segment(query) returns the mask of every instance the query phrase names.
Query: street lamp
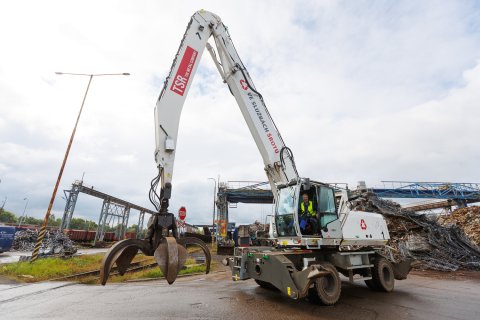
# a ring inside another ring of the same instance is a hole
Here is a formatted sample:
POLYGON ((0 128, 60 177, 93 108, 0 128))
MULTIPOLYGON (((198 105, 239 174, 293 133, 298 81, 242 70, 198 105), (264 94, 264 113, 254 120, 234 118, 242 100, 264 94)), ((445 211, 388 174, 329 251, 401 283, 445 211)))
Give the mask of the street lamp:
POLYGON ((4 200, 1 207, 0 208, 2 210, 3 210, 5 205, 7 201, 7 196, 5 196, 4 200))
MULTIPOLYGON (((0 206, 0 210, 3 210, 6 202, 7 201, 7 197, 5 195, 5 198, 3 202, 1 208, 0 206)), ((0 184, 2 182, 1 178, 0 180, 0 184)))
POLYGON ((122 75, 124 76, 128 76, 131 74, 129 73, 114 73, 96 74, 89 74, 73 73, 55 72, 55 74, 60 75, 67 75, 84 76, 88 76, 92 78, 92 77, 97 76, 118 76, 122 75))
POLYGON ((26 209, 28 205, 29 199, 27 198, 22 199, 25 201, 26 200, 25 206, 21 217, 20 216, 19 224, 18 226, 20 227, 23 221, 24 222, 26 220, 26 216, 25 215, 26 209))
POLYGON ((44 237, 48 223, 51 211, 55 198, 63 173, 66 163, 74 138, 79 121, 84 105, 93 77, 100 76, 127 76, 131 74, 127 73, 116 73, 94 74, 73 73, 55 72, 58 75, 86 76, 90 78, 89 79, 77 118, 67 148, 57 179, 50 201, 47 211, 44 218, 43 223, 38 236, 36 245, 32 255, 31 262, 35 261, 38 257, 40 247, 44 237))
POLYGON ((212 227, 212 251, 213 249, 215 232, 215 219, 216 207, 215 200, 216 196, 217 182, 215 178, 208 178, 208 180, 212 180, 214 181, 213 198, 213 208, 212 227))

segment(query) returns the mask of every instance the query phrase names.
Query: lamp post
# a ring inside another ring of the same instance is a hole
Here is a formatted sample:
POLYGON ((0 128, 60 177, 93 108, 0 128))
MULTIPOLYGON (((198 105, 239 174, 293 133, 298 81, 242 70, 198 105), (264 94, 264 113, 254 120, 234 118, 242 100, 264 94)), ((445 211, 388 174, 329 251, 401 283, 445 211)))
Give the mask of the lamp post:
MULTIPOLYGON (((4 208, 5 202, 6 204, 7 197, 5 197, 5 199, 1 207, 0 206, 0 210, 3 210, 4 208)), ((0 178, 0 185, 2 181, 0 178)))
POLYGON ((215 178, 208 178, 208 180, 212 180, 214 181, 213 200, 213 207, 212 226, 212 250, 213 250, 215 234, 215 220, 216 206, 215 202, 217 186, 217 182, 215 178))
POLYGON ((58 75, 63 75, 84 76, 89 77, 88 83, 75 124, 65 154, 58 176, 55 186, 53 190, 49 205, 46 213, 44 218, 42 226, 38 235, 37 241, 33 251, 31 261, 35 261, 38 257, 39 251, 45 234, 52 208, 55 198, 63 173, 74 138, 87 95, 92 81, 93 77, 102 76, 127 76, 131 74, 127 73, 122 73, 88 74, 74 73, 54 72, 58 75))
POLYGON ((0 208, 2 210, 3 210, 5 205, 7 201, 7 197, 5 196, 4 200, 1 207, 0 208))
POLYGON ((21 218, 20 216, 19 224, 18 226, 20 227, 23 221, 24 222, 26 220, 26 216, 25 215, 26 209, 28 205, 29 199, 27 198, 22 199, 25 201, 26 199, 26 201, 23 212, 21 218))
MULTIPOLYGON (((7 200, 7 199, 6 195, 5 198, 3 202, 1 207, 0 208, 2 211, 4 208, 5 204, 7 200)), ((2 182, 1 178, 0 180, 0 184, 2 182)))

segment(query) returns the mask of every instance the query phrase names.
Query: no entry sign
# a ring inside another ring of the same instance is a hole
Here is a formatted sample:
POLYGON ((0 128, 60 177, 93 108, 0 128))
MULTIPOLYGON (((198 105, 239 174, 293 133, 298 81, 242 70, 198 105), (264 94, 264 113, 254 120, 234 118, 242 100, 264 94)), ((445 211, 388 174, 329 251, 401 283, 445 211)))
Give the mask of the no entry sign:
POLYGON ((179 210, 178 213, 179 218, 183 221, 186 217, 186 208, 182 206, 179 210))

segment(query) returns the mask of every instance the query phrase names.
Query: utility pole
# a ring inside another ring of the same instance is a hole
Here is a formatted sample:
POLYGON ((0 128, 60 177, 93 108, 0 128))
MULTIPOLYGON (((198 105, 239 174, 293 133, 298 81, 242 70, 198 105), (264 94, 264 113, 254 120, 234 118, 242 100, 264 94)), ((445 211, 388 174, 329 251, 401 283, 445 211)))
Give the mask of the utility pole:
POLYGON ((90 77, 88 83, 74 127, 68 144, 62 164, 60 169, 56 183, 54 187, 48 208, 44 218, 42 226, 38 235, 37 241, 31 258, 31 262, 34 262, 38 257, 41 245, 43 241, 51 212, 56 195, 63 173, 69 154, 75 135, 76 131, 86 99, 93 77, 100 76, 127 76, 131 74, 127 73, 107 74, 84 74, 70 73, 56 72, 57 75, 63 75, 86 76, 90 77))
MULTIPOLYGON (((5 198, 1 207, 0 208, 2 211, 4 208, 5 204, 7 200, 7 199, 6 195, 5 198)), ((0 180, 0 184, 2 182, 1 178, 0 180)))

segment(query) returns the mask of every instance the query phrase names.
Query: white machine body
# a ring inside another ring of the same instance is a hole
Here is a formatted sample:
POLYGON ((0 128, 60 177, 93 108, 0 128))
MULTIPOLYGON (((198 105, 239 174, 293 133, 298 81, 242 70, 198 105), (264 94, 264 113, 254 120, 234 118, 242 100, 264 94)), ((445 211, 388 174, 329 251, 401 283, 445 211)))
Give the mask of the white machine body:
POLYGON ((342 230, 343 238, 342 245, 358 245, 362 244, 366 241, 374 243, 378 241, 386 243, 390 238, 388 229, 384 218, 379 214, 361 211, 350 211, 345 217, 342 223, 342 230))
MULTIPOLYGON (((272 223, 271 234, 278 239, 281 245, 290 246, 303 245, 309 247, 328 245, 384 245, 389 238, 389 234, 385 221, 381 215, 373 213, 349 210, 348 194, 344 191, 338 204, 334 204, 333 188, 324 183, 316 183, 314 188, 330 190, 329 206, 328 219, 316 232, 309 235, 303 234, 300 229, 299 206, 300 190, 310 183, 308 179, 300 179, 295 164, 292 152, 285 144, 264 102, 262 95, 257 91, 249 74, 242 62, 234 46, 226 27, 218 16, 210 12, 201 10, 194 14, 189 23, 169 73, 155 107, 155 135, 156 139, 155 158, 159 171, 158 180, 152 184, 152 190, 160 181, 161 192, 157 197, 161 206, 157 208, 161 212, 168 209, 180 118, 183 106, 205 48, 209 51, 220 75, 234 97, 262 157, 269 182, 276 202, 280 196, 280 191, 295 185, 296 194, 285 198, 286 203, 295 204, 290 206, 287 214, 275 212, 276 223, 272 223), (278 218, 283 215, 283 231, 279 231, 278 218), (216 49, 208 43, 209 38, 213 38, 216 49), (287 220, 294 226, 285 226, 287 220), (283 236, 278 234, 283 232, 283 236)), ((323 201, 317 200, 319 211, 323 201)))

